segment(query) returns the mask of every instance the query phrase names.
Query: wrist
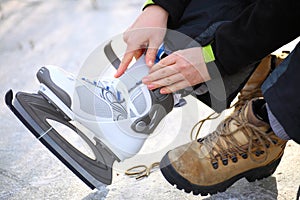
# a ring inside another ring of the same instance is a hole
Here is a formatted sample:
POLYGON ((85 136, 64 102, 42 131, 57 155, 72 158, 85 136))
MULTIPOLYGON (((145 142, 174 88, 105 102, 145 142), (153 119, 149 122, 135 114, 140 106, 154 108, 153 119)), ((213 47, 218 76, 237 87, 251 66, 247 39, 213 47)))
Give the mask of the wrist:
MULTIPOLYGON (((163 23, 165 25, 163 26, 166 26, 168 19, 169 14, 168 13, 167 11, 158 5, 152 4, 154 5, 150 5, 143 10, 143 13, 148 13, 145 15, 150 16, 151 16, 151 21, 159 21, 163 23)), ((163 27, 165 28, 167 27, 165 27, 163 27)))
POLYGON ((214 54, 213 49, 211 45, 212 44, 205 45, 207 46, 202 47, 202 52, 203 58, 207 68, 207 71, 211 80, 212 79, 218 78, 218 70, 215 63, 216 60, 214 54))
POLYGON ((220 78, 220 76, 222 77, 226 74, 221 64, 218 59, 216 52, 215 46, 215 42, 212 42, 212 43, 203 47, 202 50, 203 55, 205 63, 206 63, 209 75, 210 75, 211 79, 220 78))
POLYGON ((167 11, 163 8, 160 6, 156 4, 149 4, 148 6, 143 9, 143 11, 147 11, 151 10, 151 11, 166 15, 167 16, 169 15, 167 11))

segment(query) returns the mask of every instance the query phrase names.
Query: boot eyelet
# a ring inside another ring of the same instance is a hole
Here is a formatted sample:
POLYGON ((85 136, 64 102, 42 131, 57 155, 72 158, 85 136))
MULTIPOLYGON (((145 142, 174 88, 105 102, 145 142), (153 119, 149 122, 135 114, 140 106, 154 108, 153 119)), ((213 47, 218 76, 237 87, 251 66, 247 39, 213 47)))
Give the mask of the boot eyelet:
POLYGON ((226 158, 224 159, 222 159, 223 166, 224 164, 225 166, 228 165, 228 159, 226 158))
POLYGON ((256 151, 255 154, 258 158, 260 155, 260 151, 256 151))
POLYGON ((218 162, 216 161, 211 163, 213 164, 212 165, 214 169, 217 169, 218 167, 218 162))
POLYGON ((247 153, 245 153, 241 154, 241 155, 243 159, 247 159, 248 157, 247 153))
POLYGON ((260 150, 257 150, 255 153, 256 156, 258 157, 263 154, 264 154, 264 151, 260 150))
POLYGON ((238 160, 236 156, 233 156, 231 159, 233 163, 236 163, 238 160))

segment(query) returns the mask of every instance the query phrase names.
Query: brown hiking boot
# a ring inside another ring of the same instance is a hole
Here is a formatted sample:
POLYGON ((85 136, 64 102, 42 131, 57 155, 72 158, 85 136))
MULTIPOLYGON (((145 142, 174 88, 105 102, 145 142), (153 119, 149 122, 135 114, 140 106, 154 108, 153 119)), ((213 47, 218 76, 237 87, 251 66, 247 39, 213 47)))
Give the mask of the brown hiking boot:
POLYGON ((241 109, 242 106, 248 101, 256 97, 262 97, 262 95, 261 86, 269 74, 270 74, 272 67, 271 68, 272 62, 272 55, 268 55, 263 59, 252 74, 243 88, 240 92, 237 103, 235 103, 235 111, 241 109))
MULTIPOLYGON (((241 109, 245 104, 245 103, 254 98, 259 97, 263 97, 261 89, 261 87, 263 83, 274 68, 278 66, 289 54, 289 51, 283 51, 279 54, 275 55, 269 55, 264 58, 263 58, 250 77, 242 89, 239 93, 238 97, 238 101, 233 105, 229 108, 234 108, 234 112, 241 109)), ((197 138, 203 125, 206 121, 212 120, 217 118, 221 115, 214 112, 206 118, 201 120, 197 123, 195 125, 192 129, 191 134, 191 139, 197 138)))
POLYGON ((261 61, 255 70, 250 77, 238 96, 238 101, 234 104, 235 110, 235 111, 241 109, 242 106, 248 101, 256 97, 263 97, 262 93, 261 89, 260 89, 263 83, 274 68, 277 66, 288 56, 289 52, 287 51, 282 51, 281 54, 275 55, 269 55, 262 59, 261 61))
POLYGON ((188 194, 192 191, 194 195, 202 194, 200 195, 214 194, 218 192, 223 192, 235 182, 244 177, 250 182, 267 177, 273 174, 277 167, 283 154, 286 141, 282 140, 275 135, 268 124, 256 116, 253 111, 253 100, 236 112, 220 123, 216 130, 212 133, 204 137, 170 151, 164 156, 160 164, 160 168, 164 177, 173 185, 176 185, 178 189, 184 189, 188 194))

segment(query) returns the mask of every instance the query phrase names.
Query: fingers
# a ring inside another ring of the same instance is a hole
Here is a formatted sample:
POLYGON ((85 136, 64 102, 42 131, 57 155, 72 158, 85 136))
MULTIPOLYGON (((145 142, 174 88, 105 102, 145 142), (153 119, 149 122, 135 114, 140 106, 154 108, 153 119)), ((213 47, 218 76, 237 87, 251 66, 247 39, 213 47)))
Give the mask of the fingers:
MULTIPOLYGON (((118 69, 117 70, 116 74, 113 76, 116 78, 118 78, 125 72, 133 58, 134 58, 138 59, 141 55, 142 56, 145 50, 146 49, 140 49, 133 51, 125 53, 125 54, 118 69)), ((151 49, 147 49, 145 61, 147 65, 151 67, 154 63, 156 58, 157 49, 153 48, 149 48, 151 49)))
MULTIPOLYGON (((177 68, 178 68, 178 63, 176 63, 176 55, 171 54, 163 59, 158 63, 151 67, 150 70, 149 75, 143 78, 143 83, 147 85, 148 89, 152 90, 158 88, 162 87, 166 87, 164 91, 171 91, 168 88, 178 82, 181 82, 185 80, 185 78, 182 73, 179 72, 177 68)), ((177 84, 174 86, 177 87, 177 84)))
POLYGON ((151 67, 149 72, 150 74, 156 72, 154 71, 160 70, 164 67, 166 66, 170 66, 176 64, 176 59, 174 55, 172 54, 168 56, 159 61, 158 63, 151 67))
POLYGON ((160 93, 163 94, 167 94, 172 93, 177 91, 191 86, 192 85, 185 81, 180 81, 178 82, 173 84, 169 86, 163 87, 160 89, 160 93))
POLYGON ((161 94, 165 94, 172 93, 177 91, 191 86, 190 82, 181 74, 174 74, 174 75, 167 77, 151 83, 148 85, 147 86, 149 90, 153 90, 159 88, 161 88, 160 91, 161 94))
POLYGON ((136 52, 134 54, 134 58, 137 60, 138 59, 144 54, 145 50, 146 49, 139 49, 141 50, 136 50, 136 52))
POLYGON ((148 89, 152 90, 158 88, 165 86, 170 86, 182 81, 185 81, 185 77, 183 75, 179 74, 176 74, 172 75, 168 77, 163 78, 156 81, 152 82, 146 86, 148 86, 148 89))
POLYGON ((151 83, 161 79, 167 78, 175 74, 180 74, 180 72, 178 69, 178 63, 176 63, 176 55, 171 54, 163 59, 159 62, 150 68, 149 75, 146 77, 144 77, 143 82, 145 84, 151 84, 151 83))
POLYGON ((114 76, 115 78, 119 78, 127 69, 129 65, 133 58, 137 59, 142 56, 145 50, 145 48, 140 48, 142 49, 137 49, 137 50, 125 53, 125 54, 118 69, 117 70, 116 74, 114 76))
POLYGON ((142 55, 145 50, 144 45, 145 47, 144 42, 137 40, 132 40, 133 37, 132 36, 134 32, 130 29, 133 27, 128 28, 123 34, 123 40, 127 45, 127 47, 124 55, 121 61, 121 63, 114 76, 115 78, 119 78, 127 69, 129 65, 134 57, 137 59, 138 58, 142 55))
POLYGON ((161 88, 161 93, 165 94, 169 93, 204 82, 210 79, 207 75, 207 69, 205 63, 200 62, 197 54, 199 49, 191 49, 187 50, 175 52, 161 60, 161 61, 150 68, 149 75, 143 78, 143 83, 147 85, 148 89, 152 90, 157 88, 161 88))
MULTIPOLYGON (((150 84, 159 80, 170 77, 171 76, 178 73, 178 72, 174 66, 173 65, 166 67, 162 67, 159 69, 153 72, 146 77, 144 77, 142 81, 143 81, 144 84, 150 84)), ((152 67, 156 66, 158 65, 155 65, 152 67)))
MULTIPOLYGON (((185 85, 190 85, 189 83, 183 75, 179 73, 175 73, 172 75, 168 76, 158 79, 157 79, 154 81, 150 81, 147 83, 146 83, 149 90, 153 90, 157 88, 167 87, 171 87, 175 85, 180 82, 184 82, 188 83, 185 85)), ((144 80, 143 81, 144 83, 144 80)))
POLYGON ((149 43, 145 58, 145 61, 148 66, 151 67, 153 66, 155 61, 158 49, 162 42, 157 40, 157 41, 153 39, 149 41, 149 43))
MULTIPOLYGON (((113 77, 118 78, 125 72, 133 58, 134 58, 138 59, 141 55, 142 56, 145 51, 145 48, 141 47, 140 48, 136 48, 136 50, 133 50, 129 51, 129 48, 132 49, 132 47, 128 45, 126 52, 116 73, 113 77)), ((146 56, 145 61, 148 66, 152 67, 156 58, 157 48, 148 48, 146 54, 146 56)), ((145 46, 144 44, 143 46, 145 46)))
POLYGON ((156 56, 157 50, 157 49, 156 49, 151 48, 147 49, 145 60, 146 64, 150 67, 152 67, 154 64, 156 56))
POLYGON ((126 70, 128 67, 128 66, 132 60, 135 54, 136 53, 132 51, 130 52, 125 53, 125 54, 118 69, 117 70, 116 74, 114 76, 115 78, 119 78, 126 70))

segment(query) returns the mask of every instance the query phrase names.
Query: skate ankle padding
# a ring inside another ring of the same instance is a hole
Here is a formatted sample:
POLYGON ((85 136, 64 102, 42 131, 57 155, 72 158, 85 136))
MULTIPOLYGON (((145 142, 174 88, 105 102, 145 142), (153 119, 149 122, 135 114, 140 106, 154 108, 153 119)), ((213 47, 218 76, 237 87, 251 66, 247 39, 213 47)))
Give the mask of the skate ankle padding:
POLYGON ((139 133, 149 134, 152 133, 159 123, 173 108, 174 103, 173 94, 162 94, 160 93, 160 89, 156 89, 152 91, 149 91, 152 99, 152 106, 147 114, 141 117, 134 121, 134 122, 131 126, 131 128, 135 131, 139 133))
MULTIPOLYGON (((144 96, 140 100, 133 103, 136 108, 140 108, 140 105, 147 104, 151 104, 147 112, 142 115, 138 116, 131 125, 132 130, 138 133, 149 134, 153 132, 158 125, 161 120, 173 109, 174 105, 174 99, 173 94, 161 94, 159 89, 152 90, 148 90, 147 86, 143 85, 142 81, 141 81, 143 77, 147 76, 149 72, 149 68, 145 62, 145 56, 143 55, 137 60, 135 64, 128 69, 126 71, 120 78, 120 80, 128 89, 129 94, 131 101, 134 101, 131 98, 135 92, 133 90, 144 90, 144 92, 139 93, 144 96), (139 84, 144 89, 138 88, 139 84)), ((137 110, 143 110, 142 108, 137 110)))

